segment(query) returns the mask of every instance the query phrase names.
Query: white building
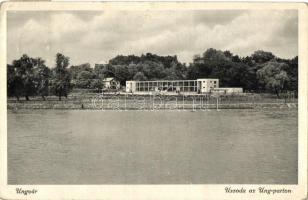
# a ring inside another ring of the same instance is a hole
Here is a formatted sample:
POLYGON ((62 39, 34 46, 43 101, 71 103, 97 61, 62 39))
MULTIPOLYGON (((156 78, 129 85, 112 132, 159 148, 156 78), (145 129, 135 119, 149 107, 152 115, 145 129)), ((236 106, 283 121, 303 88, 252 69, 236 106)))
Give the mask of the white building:
POLYGON ((155 92, 166 94, 176 94, 180 93, 185 94, 194 94, 211 93, 228 94, 243 93, 243 88, 235 87, 229 87, 219 88, 219 79, 198 79, 196 80, 168 80, 146 81, 126 81, 126 93, 147 94, 157 93, 155 92))
POLYGON ((169 94, 183 93, 190 94, 209 93, 212 89, 220 87, 219 86, 219 79, 198 79, 196 80, 169 80, 147 81, 126 81, 126 92, 131 93, 148 94, 154 92, 163 92, 169 94))
POLYGON ((200 88, 201 93, 207 93, 216 88, 219 88, 219 79, 197 79, 198 88, 200 88))
POLYGON ((120 88, 120 82, 115 79, 116 78, 110 77, 106 77, 108 78, 104 78, 102 81, 104 86, 104 88, 109 89, 116 89, 120 88))

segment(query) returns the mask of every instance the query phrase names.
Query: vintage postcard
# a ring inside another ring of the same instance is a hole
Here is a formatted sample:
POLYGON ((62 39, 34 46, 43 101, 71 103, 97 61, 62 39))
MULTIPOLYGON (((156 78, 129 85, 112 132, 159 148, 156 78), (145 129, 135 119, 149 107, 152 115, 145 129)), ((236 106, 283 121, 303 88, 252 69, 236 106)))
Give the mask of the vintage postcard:
POLYGON ((0 57, 1 103, 0 114, 1 132, 0 199, 7 199, 220 199, 307 199, 307 115, 308 13, 307 5, 299 3, 222 3, 188 2, 7 2, 1 5, 1 53, 0 57))

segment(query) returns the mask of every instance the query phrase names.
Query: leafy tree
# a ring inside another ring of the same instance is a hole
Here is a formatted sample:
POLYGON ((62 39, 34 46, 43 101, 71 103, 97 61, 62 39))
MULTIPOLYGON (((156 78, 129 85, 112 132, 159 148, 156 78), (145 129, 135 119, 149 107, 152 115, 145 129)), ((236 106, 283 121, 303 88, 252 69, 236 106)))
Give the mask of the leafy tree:
POLYGON ((8 96, 15 96, 18 101, 19 101, 19 96, 23 94, 23 84, 22 80, 20 76, 17 76, 17 74, 15 70, 14 65, 7 65, 7 92, 8 96))
POLYGON ((39 58, 35 59, 34 60, 34 66, 35 64, 34 70, 35 84, 36 90, 36 94, 41 96, 44 99, 42 100, 46 100, 45 97, 49 95, 49 80, 51 76, 51 70, 45 65, 45 61, 43 59, 39 58))
POLYGON ((124 55, 120 55, 116 56, 117 57, 111 59, 110 61, 109 59, 109 64, 112 65, 124 65, 135 64, 139 63, 141 59, 140 58, 140 57, 134 55, 122 56, 124 55))
POLYGON ((220 85, 226 87, 242 87, 246 90, 254 90, 255 88, 256 77, 255 73, 254 68, 243 62, 239 56, 235 55, 228 51, 223 52, 218 50, 212 49, 208 49, 203 55, 203 57, 195 57, 194 62, 189 67, 187 71, 187 79, 195 79, 207 77, 210 78, 216 78, 220 79, 220 85), (202 60, 202 62, 199 61, 202 60))
POLYGON ((42 96, 44 101, 46 95, 47 97, 49 88, 48 89, 50 74, 50 70, 45 64, 44 60, 40 58, 32 58, 24 54, 20 59, 14 60, 12 65, 7 65, 8 71, 7 69, 8 85, 7 83, 8 89, 8 96, 15 96, 18 100, 21 95, 25 96, 26 100, 29 100, 29 96, 38 95, 42 96))
POLYGON ((67 98, 67 96, 71 89, 70 80, 71 82, 70 74, 67 68, 69 64, 69 57, 67 57, 60 53, 57 53, 56 58, 56 66, 53 70, 52 90, 55 95, 59 97, 59 101, 61 101, 61 97, 64 96, 67 98))
POLYGON ((99 65, 99 67, 97 67, 96 66, 95 71, 99 73, 97 74, 100 78, 113 77, 115 73, 115 69, 113 65, 109 64, 105 64, 107 65, 99 65))
POLYGON ((225 60, 229 60, 231 59, 227 57, 230 56, 231 58, 232 54, 230 52, 226 51, 225 52, 225 53, 219 50, 213 49, 214 48, 210 48, 206 50, 203 54, 202 58, 205 60, 218 60, 222 61, 225 60))
POLYGON ((231 59, 233 56, 233 55, 230 51, 226 50, 228 51, 224 51, 223 53, 226 57, 231 59))
POLYGON ((103 79, 105 75, 104 75, 103 71, 104 73, 104 69, 105 65, 103 64, 95 64, 94 70, 94 74, 95 73, 97 78, 103 79))
POLYGON ((97 89, 102 89, 104 86, 103 81, 100 79, 93 79, 95 80, 91 81, 90 86, 90 88, 97 89))
POLYGON ((77 79, 78 75, 82 72, 84 71, 93 72, 93 69, 91 67, 89 63, 87 63, 83 64, 74 66, 71 66, 69 69, 70 75, 71 73, 71 78, 73 79, 77 79))
POLYGON ((69 58, 61 54, 56 54, 56 67, 51 70, 45 65, 45 61, 40 58, 33 59, 24 54, 19 60, 14 60, 12 64, 7 66, 7 86, 8 96, 14 96, 19 100, 19 96, 24 96, 28 100, 30 95, 40 95, 44 100, 49 93, 49 86, 51 86, 50 91, 61 99, 62 95, 66 97, 72 87, 85 88, 103 88, 103 79, 109 77, 114 77, 124 85, 126 80, 150 80, 165 79, 170 80, 208 78, 220 78, 220 86, 233 87, 242 87, 246 90, 256 91, 261 90, 265 90, 279 94, 282 90, 290 90, 297 91, 298 83, 298 58, 288 59, 282 59, 274 56, 271 52, 267 52, 260 50, 255 52, 250 56, 243 57, 233 54, 229 51, 223 51, 210 48, 205 51, 202 56, 198 55, 194 56, 193 61, 188 67, 178 61, 176 56, 160 56, 155 54, 149 53, 140 56, 130 55, 127 56, 119 55, 109 61, 109 64, 97 64, 92 69, 89 63, 68 67, 69 63, 69 58))
POLYGON ((142 81, 146 81, 147 79, 147 78, 144 74, 143 72, 137 72, 133 78, 133 80, 142 81))
POLYGON ((297 91, 298 89, 298 56, 295 57, 291 59, 282 59, 278 58, 277 60, 278 62, 282 62, 286 64, 283 69, 284 70, 286 71, 290 80, 288 82, 286 86, 288 90, 297 91))
POLYGON ((178 63, 177 56, 160 56, 155 54, 149 53, 145 53, 147 54, 139 56, 131 55, 126 56, 120 55, 116 56, 116 57, 111 59, 109 62, 110 65, 125 65, 127 66, 131 64, 135 64, 142 63, 146 61, 151 61, 156 63, 160 63, 165 67, 163 68, 168 68, 172 66, 170 65, 174 62, 178 63))
POLYGON ((242 61, 238 55, 233 56, 231 58, 232 62, 234 62, 238 63, 242 62, 242 61))
POLYGON ((20 59, 16 60, 13 61, 14 75, 14 89, 15 91, 13 92, 17 98, 18 99, 19 99, 18 95, 24 95, 27 101, 28 99, 29 101, 29 96, 34 95, 35 95, 36 92, 35 87, 35 78, 33 69, 34 67, 34 59, 24 54, 20 59))
POLYGON ((241 62, 250 66, 252 66, 256 63, 255 62, 252 58, 251 56, 247 56, 243 58, 242 57, 241 62))
POLYGON ((121 85, 125 85, 125 83, 129 78, 130 75, 127 66, 123 65, 117 65, 112 67, 114 67, 114 74, 113 78, 114 77, 119 81, 121 85))
POLYGON ((198 54, 197 54, 193 56, 193 63, 196 63, 194 64, 198 63, 202 63, 203 61, 202 57, 198 54))
POLYGON ((193 80, 198 78, 199 77, 201 76, 199 74, 200 64, 195 63, 191 63, 188 68, 187 71, 187 79, 189 79, 193 80))
POLYGON ((259 50, 255 51, 252 55, 252 59, 257 63, 264 63, 270 61, 276 57, 270 52, 267 52, 262 50, 259 50))
POLYGON ((272 62, 268 62, 264 64, 263 68, 257 71, 257 76, 260 82, 264 85, 267 90, 275 92, 278 98, 280 92, 286 89, 286 85, 289 80, 289 78, 286 71, 282 69, 286 68, 285 63, 272 62))
MULTIPOLYGON (((98 78, 103 79, 109 77, 113 77, 120 81, 121 85, 125 85, 126 80, 128 80, 132 78, 134 74, 130 74, 130 73, 127 66, 125 65, 115 65, 108 64, 104 65, 96 65, 94 70, 97 75, 98 78)), ((114 60, 113 62, 115 62, 114 60)))
POLYGON ((164 73, 166 75, 165 78, 167 80, 181 80, 186 79, 187 73, 187 69, 185 65, 178 63, 173 62, 170 68, 165 68, 164 73))
MULTIPOLYGON (((139 56, 131 55, 127 56, 119 55, 109 61, 109 64, 103 66, 99 65, 95 65, 95 71, 99 71, 100 77, 115 77, 120 81, 122 85, 126 83, 124 81, 133 79, 138 72, 142 72, 147 78, 151 80, 162 79, 166 78, 165 71, 174 73, 174 69, 166 70, 171 68, 175 65, 184 66, 179 63, 176 56, 160 56, 155 54, 147 53, 144 55, 139 56)), ((181 71, 175 76, 179 76, 178 75, 183 72, 181 71)), ((173 77, 176 78, 178 77, 173 77)))
POLYGON ((297 91, 298 91, 298 56, 295 57, 289 61, 288 66, 288 68, 286 70, 290 78, 289 85, 288 85, 290 90, 297 91))
POLYGON ((147 78, 151 80, 157 79, 161 79, 165 77, 164 70, 164 66, 160 63, 159 63, 152 61, 145 61, 143 62, 138 64, 142 70, 142 71, 147 78))
POLYGON ((138 68, 136 64, 129 64, 127 68, 128 70, 129 75, 128 73, 128 79, 131 80, 133 79, 134 75, 138 72, 138 68))
POLYGON ((91 88, 91 83, 94 79, 95 81, 96 75, 91 71, 80 71, 77 75, 76 79, 74 80, 75 86, 75 87, 80 88, 91 88))

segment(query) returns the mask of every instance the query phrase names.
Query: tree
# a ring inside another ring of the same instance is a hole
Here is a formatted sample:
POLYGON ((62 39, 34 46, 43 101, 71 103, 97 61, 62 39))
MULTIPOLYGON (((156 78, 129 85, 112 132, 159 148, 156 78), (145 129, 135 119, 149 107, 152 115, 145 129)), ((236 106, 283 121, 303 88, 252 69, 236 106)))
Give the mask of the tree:
POLYGON ((91 71, 80 71, 77 75, 77 76, 74 81, 75 82, 75 86, 78 88, 91 88, 91 83, 94 79, 95 81, 96 75, 91 71))
POLYGON ((232 56, 231 60, 233 61, 231 62, 237 62, 238 63, 242 62, 242 61, 238 55, 234 55, 236 56, 232 56))
POLYGON ((128 66, 122 65, 115 65, 114 68, 114 74, 113 76, 119 81, 121 85, 125 85, 125 83, 129 78, 130 76, 129 71, 127 67, 128 66))
POLYGON ((284 90, 286 85, 289 80, 287 73, 284 69, 286 64, 284 63, 272 62, 268 62, 264 64, 263 68, 259 69, 257 72, 257 76, 259 80, 260 83, 264 85, 267 90, 275 92, 278 98, 280 98, 279 93, 284 90))
POLYGON ((70 74, 67 68, 69 64, 69 57, 67 57, 60 53, 57 53, 56 58, 56 66, 53 70, 52 90, 54 94, 58 96, 59 97, 59 101, 61 101, 61 97, 64 96, 67 98, 68 93, 69 93, 71 88, 70 81, 71 81, 70 74))
POLYGON ((140 62, 140 57, 134 55, 122 56, 124 55, 120 55, 116 56, 117 57, 111 59, 110 61, 109 59, 109 64, 114 65, 123 65, 136 64, 140 62))
POLYGON ((289 76, 290 76, 289 89, 291 90, 298 91, 298 56, 295 57, 289 61, 288 67, 289 66, 288 70, 286 70, 289 76))
POLYGON ((257 63, 264 63, 270 61, 276 57, 270 52, 267 52, 262 50, 259 50, 255 51, 252 55, 252 59, 257 63))
POLYGON ((77 77, 81 72, 86 71, 93 72, 93 69, 92 69, 90 64, 88 63, 83 64, 74 66, 71 66, 69 69, 70 75, 71 73, 71 78, 73 79, 77 79, 77 77))
POLYGON ((227 50, 228 51, 224 51, 223 54, 228 58, 232 58, 233 56, 233 54, 231 52, 227 50))
POLYGON ((94 71, 98 71, 98 75, 100 78, 113 77, 115 72, 115 70, 114 66, 110 64, 105 64, 107 65, 100 65, 94 69, 96 70, 94 71))
MULTIPOLYGON (((226 87, 242 87, 246 90, 254 90, 255 88, 256 72, 255 74, 254 68, 242 61, 242 60, 238 55, 234 55, 229 51, 223 52, 212 48, 205 51, 202 57, 194 57, 194 62, 188 67, 187 72, 187 79, 210 78, 216 78, 220 79, 220 85, 226 87)), ((249 62, 249 58, 246 58, 245 61, 249 62)))
POLYGON ((49 68, 45 65, 45 61, 43 59, 39 58, 35 59, 34 60, 34 70, 35 84, 36 94, 40 95, 43 99, 44 101, 45 99, 45 97, 49 95, 49 80, 51 76, 51 72, 49 68))
POLYGON ((170 68, 172 63, 174 62, 178 63, 177 57, 176 55, 174 56, 161 56, 154 54, 150 53, 146 53, 146 55, 141 55, 140 60, 140 62, 144 62, 149 61, 156 63, 158 63, 162 64, 164 68, 170 68))
POLYGON ((143 62, 138 64, 142 70, 142 71, 147 78, 151 80, 157 79, 161 79, 165 77, 164 71, 164 67, 163 64, 152 61, 145 61, 143 62))
POLYGON ((298 89, 298 56, 297 56, 291 59, 276 59, 280 62, 282 62, 286 63, 286 65, 284 65, 283 71, 284 69, 287 73, 290 79, 287 84, 286 86, 288 90, 295 91, 299 90, 298 89))
POLYGON ((102 89, 104 85, 102 80, 100 79, 93 79, 95 80, 91 81, 90 88, 95 89, 102 89))
POLYGON ((137 65, 135 64, 129 64, 127 68, 128 69, 128 73, 129 73, 128 79, 132 80, 134 76, 138 71, 137 65))
POLYGON ((35 78, 33 69, 34 67, 34 59, 24 54, 20 59, 16 60, 13 61, 11 72, 14 71, 11 77, 10 78, 11 83, 10 83, 12 87, 8 88, 13 90, 15 91, 11 91, 17 98, 18 100, 20 95, 24 95, 27 101, 29 100, 29 96, 34 95, 35 95, 36 92, 35 87, 35 78))
POLYGON ((7 95, 10 96, 15 96, 18 101, 19 101, 19 96, 22 95, 23 91, 23 85, 22 80, 20 76, 17 76, 14 65, 7 65, 7 95))
POLYGON ((137 72, 133 78, 133 80, 142 81, 146 81, 147 79, 147 78, 144 74, 143 72, 137 72))
POLYGON ((221 60, 219 61, 226 60, 230 60, 229 56, 231 57, 232 54, 228 51, 225 51, 225 53, 220 50, 212 49, 214 48, 210 48, 206 50, 203 54, 202 58, 205 60, 221 60))
POLYGON ((167 80, 181 80, 186 79, 187 73, 187 69, 185 65, 178 63, 173 62, 170 68, 165 68, 164 73, 166 75, 165 78, 167 80))
POLYGON ((188 67, 187 72, 187 78, 191 80, 194 80, 198 78, 199 76, 200 78, 199 74, 199 70, 200 68, 199 65, 201 64, 191 63, 190 64, 188 67))
POLYGON ((8 89, 8 96, 15 96, 19 101, 19 96, 24 95, 27 101, 29 100, 29 96, 38 95, 42 96, 43 100, 45 100, 45 96, 48 96, 49 86, 50 70, 45 64, 44 60, 40 58, 31 58, 25 54, 19 60, 14 60, 12 65, 7 65, 8 71, 7 69, 8 85, 7 83, 8 89))

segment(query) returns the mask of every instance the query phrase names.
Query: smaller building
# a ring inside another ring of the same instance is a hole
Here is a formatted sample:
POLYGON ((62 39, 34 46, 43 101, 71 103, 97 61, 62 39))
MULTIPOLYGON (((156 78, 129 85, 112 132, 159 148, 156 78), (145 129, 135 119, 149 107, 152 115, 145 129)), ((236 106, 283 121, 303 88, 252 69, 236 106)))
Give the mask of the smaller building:
POLYGON ((207 93, 214 89, 219 88, 219 79, 197 79, 197 88, 199 88, 200 92, 203 93, 207 93))
POLYGON ((106 77, 108 78, 104 78, 102 81, 105 89, 119 89, 120 87, 120 82, 118 81, 113 77, 106 77))
POLYGON ((136 91, 136 81, 126 81, 126 89, 125 89, 127 93, 131 93, 136 91))

